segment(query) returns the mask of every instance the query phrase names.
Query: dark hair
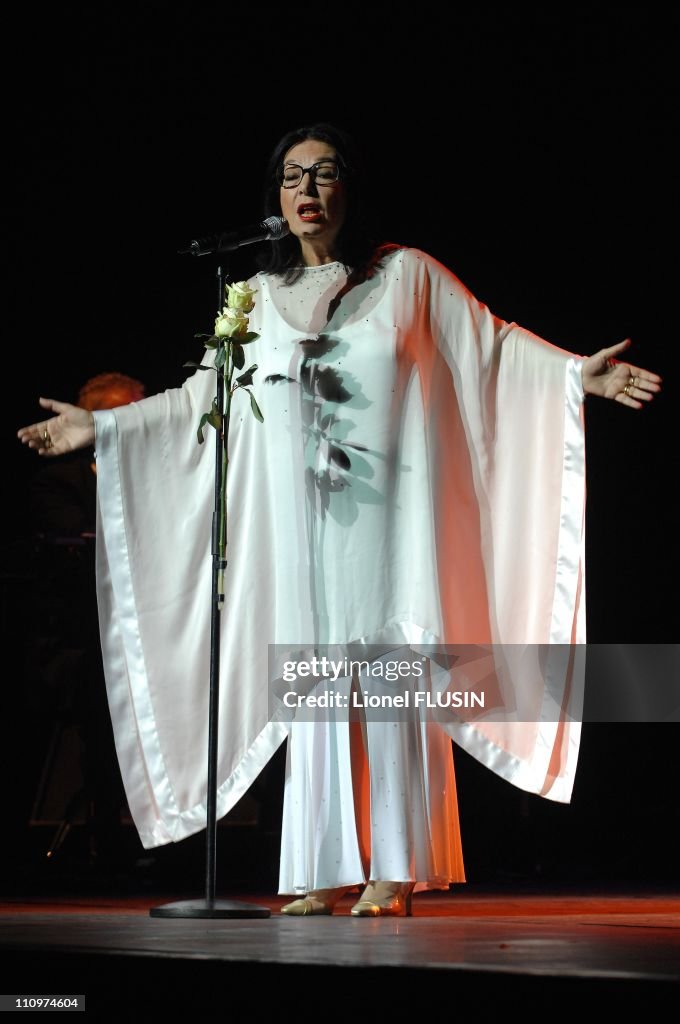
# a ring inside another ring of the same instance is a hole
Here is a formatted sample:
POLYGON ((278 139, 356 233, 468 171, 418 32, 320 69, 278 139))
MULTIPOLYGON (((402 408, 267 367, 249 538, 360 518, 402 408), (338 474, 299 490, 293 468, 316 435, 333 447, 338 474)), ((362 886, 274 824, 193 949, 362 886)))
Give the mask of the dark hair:
MULTIPOLYGON (((292 130, 282 137, 272 152, 266 172, 264 192, 264 217, 281 214, 278 174, 285 155, 293 146, 309 139, 325 142, 335 149, 348 199, 345 220, 336 240, 337 258, 359 275, 373 259, 377 245, 370 235, 363 202, 363 162, 355 143, 346 131, 327 123, 319 123, 292 130)), ((285 275, 286 284, 291 284, 301 275, 299 239, 290 233, 282 239, 271 243, 260 255, 259 264, 266 272, 285 275)))

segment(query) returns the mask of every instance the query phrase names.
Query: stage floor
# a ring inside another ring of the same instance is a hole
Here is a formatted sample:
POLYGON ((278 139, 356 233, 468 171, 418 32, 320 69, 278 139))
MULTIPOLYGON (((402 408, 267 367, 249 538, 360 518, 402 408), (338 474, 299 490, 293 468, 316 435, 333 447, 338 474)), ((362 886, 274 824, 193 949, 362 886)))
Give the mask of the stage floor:
POLYGON ((255 893, 218 893, 219 897, 270 908, 269 918, 207 920, 151 918, 149 910, 175 900, 201 897, 197 892, 160 896, 70 895, 0 901, 1 992, 35 994, 56 986, 59 992, 86 994, 88 1007, 209 1009, 218 1004, 225 1013, 231 992, 240 999, 254 999, 273 1016, 305 995, 295 1017, 309 1020, 345 1003, 345 985, 365 984, 383 1009, 400 1009, 412 986, 424 984, 445 1013, 443 999, 531 998, 533 1007, 558 1000, 575 1005, 585 996, 606 996, 612 1006, 647 1005, 680 992, 680 893, 632 887, 606 892, 532 888, 499 890, 481 886, 460 886, 447 893, 416 894, 413 918, 362 919, 348 915, 356 896, 346 895, 332 917, 289 918, 278 913, 286 898, 255 893))

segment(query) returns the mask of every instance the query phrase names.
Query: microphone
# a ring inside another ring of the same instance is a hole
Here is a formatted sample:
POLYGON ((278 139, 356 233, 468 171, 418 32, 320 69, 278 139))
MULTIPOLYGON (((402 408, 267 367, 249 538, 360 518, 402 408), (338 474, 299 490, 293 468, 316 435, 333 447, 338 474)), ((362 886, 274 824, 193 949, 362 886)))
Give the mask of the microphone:
POLYGON ((289 234, 289 228, 285 219, 280 216, 270 216, 259 222, 235 229, 224 231, 208 237, 192 240, 186 248, 178 250, 179 255, 202 255, 212 253, 218 254, 232 251, 242 246, 265 240, 272 241, 282 238, 289 234))

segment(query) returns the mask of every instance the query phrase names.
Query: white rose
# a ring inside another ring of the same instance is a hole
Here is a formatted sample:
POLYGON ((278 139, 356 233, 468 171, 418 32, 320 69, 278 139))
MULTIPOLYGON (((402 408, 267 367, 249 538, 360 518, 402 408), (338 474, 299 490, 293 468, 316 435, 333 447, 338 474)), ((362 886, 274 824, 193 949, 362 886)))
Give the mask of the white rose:
POLYGON ((245 312, 250 312, 254 307, 253 297, 257 290, 251 289, 246 281, 241 281, 227 286, 227 304, 229 308, 241 310, 245 312))
POLYGON ((222 314, 216 318, 215 325, 215 332, 216 336, 229 338, 241 336, 247 333, 248 325, 248 317, 242 309, 237 309, 224 307, 222 314))

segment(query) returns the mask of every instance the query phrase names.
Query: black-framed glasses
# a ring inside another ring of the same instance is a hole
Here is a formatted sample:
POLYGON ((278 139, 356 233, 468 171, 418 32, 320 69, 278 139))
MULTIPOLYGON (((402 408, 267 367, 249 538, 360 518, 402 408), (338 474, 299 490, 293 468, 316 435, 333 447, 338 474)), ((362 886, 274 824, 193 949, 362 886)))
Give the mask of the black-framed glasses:
POLYGON ((340 168, 337 162, 332 160, 322 160, 306 168, 294 163, 288 163, 280 169, 277 176, 279 184, 285 188, 293 188, 300 184, 305 174, 309 173, 313 181, 318 185, 324 186, 333 184, 340 179, 340 168))

